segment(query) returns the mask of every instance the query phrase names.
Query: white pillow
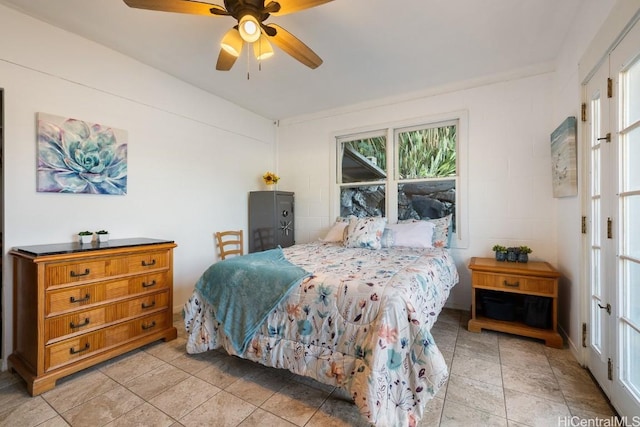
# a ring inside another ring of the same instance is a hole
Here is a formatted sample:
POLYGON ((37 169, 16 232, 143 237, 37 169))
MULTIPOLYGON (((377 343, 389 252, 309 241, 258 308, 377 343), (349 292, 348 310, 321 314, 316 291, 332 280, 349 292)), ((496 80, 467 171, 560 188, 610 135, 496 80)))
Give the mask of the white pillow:
POLYGON ((423 221, 431 223, 434 225, 432 244, 432 246, 437 248, 440 247, 447 248, 449 247, 452 233, 452 214, 448 214, 447 216, 435 219, 410 219, 397 221, 402 224, 419 222, 423 221))
POLYGON ((433 248, 432 242, 434 229, 434 224, 427 221, 417 221, 417 222, 393 224, 386 225, 388 229, 390 229, 393 234, 393 246, 417 248, 433 248))
POLYGON ((348 222, 336 222, 331 228, 328 232, 325 237, 319 240, 325 242, 343 242, 345 230, 348 225, 348 222))

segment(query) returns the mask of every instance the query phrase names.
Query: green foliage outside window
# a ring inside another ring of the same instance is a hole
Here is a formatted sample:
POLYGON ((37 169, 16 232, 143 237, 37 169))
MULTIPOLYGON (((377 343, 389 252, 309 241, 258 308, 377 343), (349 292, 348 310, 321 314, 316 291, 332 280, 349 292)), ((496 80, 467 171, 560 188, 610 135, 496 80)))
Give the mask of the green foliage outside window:
POLYGON ((399 134, 399 160, 400 166, 399 171, 401 179, 445 177, 456 175, 456 125, 403 132, 399 134))

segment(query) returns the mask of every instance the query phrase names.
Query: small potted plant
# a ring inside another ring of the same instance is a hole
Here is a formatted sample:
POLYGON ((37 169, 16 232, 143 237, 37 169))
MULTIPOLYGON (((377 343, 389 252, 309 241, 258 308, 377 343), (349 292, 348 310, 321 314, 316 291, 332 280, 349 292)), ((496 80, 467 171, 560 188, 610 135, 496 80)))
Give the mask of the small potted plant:
POLYGON ((527 246, 520 246, 518 249, 518 257, 517 261, 521 263, 525 263, 528 262, 528 255, 533 251, 527 246))
POLYGON ((507 256, 507 248, 504 246, 496 244, 497 245, 494 245, 492 249, 495 253, 495 259, 498 261, 505 261, 507 256))
POLYGON ((84 244, 91 243, 92 239, 93 233, 89 231, 82 231, 78 233, 81 243, 84 244))
POLYGON ((100 230, 95 232, 98 237, 99 242, 107 242, 109 239, 109 232, 106 230, 100 230))
POLYGON ((517 247, 508 247, 507 250, 507 261, 510 262, 517 262, 519 253, 519 248, 517 247))

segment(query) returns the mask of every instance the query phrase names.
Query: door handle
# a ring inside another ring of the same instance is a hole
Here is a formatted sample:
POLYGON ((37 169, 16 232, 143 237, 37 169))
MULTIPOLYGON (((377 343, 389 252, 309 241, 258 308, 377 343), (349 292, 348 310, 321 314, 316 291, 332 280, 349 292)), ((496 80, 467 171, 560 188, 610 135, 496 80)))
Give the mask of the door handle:
POLYGON ((606 310, 609 315, 611 314, 611 306, 608 302, 606 305, 607 306, 603 306, 599 303, 597 304, 600 309, 602 309, 606 310))

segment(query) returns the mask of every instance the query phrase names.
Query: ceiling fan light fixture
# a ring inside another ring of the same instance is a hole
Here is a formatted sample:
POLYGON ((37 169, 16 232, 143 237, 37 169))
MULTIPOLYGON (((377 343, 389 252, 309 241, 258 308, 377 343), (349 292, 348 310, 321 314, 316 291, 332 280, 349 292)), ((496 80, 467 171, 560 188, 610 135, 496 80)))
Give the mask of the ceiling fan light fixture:
POLYGON ((273 56, 274 54, 273 48, 267 39, 264 35, 259 38, 258 42, 254 43, 254 53, 257 60, 260 61, 267 59, 273 56))
POLYGON ((221 42, 221 47, 228 53, 235 57, 239 57, 241 51, 243 46, 243 40, 239 32, 236 28, 232 28, 225 34, 221 42))
POLYGON ((260 24, 254 16, 250 14, 246 14, 240 18, 238 28, 240 35, 245 42, 251 43, 256 42, 260 37, 261 33, 260 24))

